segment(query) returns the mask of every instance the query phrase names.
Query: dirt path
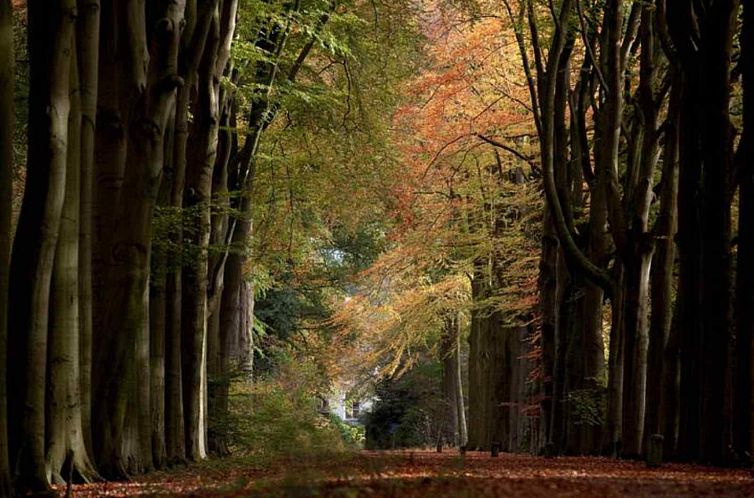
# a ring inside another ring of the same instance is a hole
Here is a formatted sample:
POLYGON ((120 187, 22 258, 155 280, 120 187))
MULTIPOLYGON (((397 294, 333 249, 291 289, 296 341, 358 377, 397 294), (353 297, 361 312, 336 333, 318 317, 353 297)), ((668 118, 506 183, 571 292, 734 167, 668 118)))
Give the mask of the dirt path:
POLYGON ((140 482, 102 484, 74 487, 74 496, 83 498, 97 496, 265 497, 298 498, 328 497, 337 498, 374 497, 523 497, 547 498, 568 497, 586 498, 597 497, 754 497, 754 479, 746 471, 673 464, 657 469, 647 469, 642 463, 596 458, 568 458, 546 459, 521 455, 503 455, 493 459, 488 454, 470 453, 463 459, 455 452, 447 451, 441 454, 419 451, 416 452, 365 453, 343 456, 322 456, 281 461, 265 469, 255 469, 236 461, 217 462, 175 472, 152 474, 140 482))

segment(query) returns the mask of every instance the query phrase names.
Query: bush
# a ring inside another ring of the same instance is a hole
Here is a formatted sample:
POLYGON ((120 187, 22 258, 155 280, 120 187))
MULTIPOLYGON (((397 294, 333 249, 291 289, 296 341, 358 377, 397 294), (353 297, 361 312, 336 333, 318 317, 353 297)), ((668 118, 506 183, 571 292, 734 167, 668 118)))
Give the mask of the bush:
POLYGON ((277 373, 266 379, 251 383, 236 383, 231 392, 227 425, 230 450, 235 454, 252 456, 256 459, 287 457, 317 453, 343 452, 358 446, 362 438, 357 429, 318 412, 314 393, 319 392, 321 380, 311 368, 289 362, 279 368, 277 373))
POLYGON ((365 428, 361 425, 352 425, 345 422, 336 415, 331 413, 328 416, 328 417, 332 425, 337 428, 340 433, 342 439, 346 445, 352 448, 363 448, 365 443, 365 428))

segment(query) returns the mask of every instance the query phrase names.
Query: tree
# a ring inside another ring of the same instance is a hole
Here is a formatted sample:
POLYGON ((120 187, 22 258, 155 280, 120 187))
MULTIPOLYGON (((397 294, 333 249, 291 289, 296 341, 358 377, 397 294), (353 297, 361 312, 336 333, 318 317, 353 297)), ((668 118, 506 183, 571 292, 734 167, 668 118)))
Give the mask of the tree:
POLYGON ((739 2, 727 1, 701 6, 681 6, 669 2, 667 12, 669 31, 678 52, 681 74, 682 105, 680 119, 679 249, 681 269, 678 309, 681 334, 681 431, 678 450, 685 457, 719 463, 728 458, 724 434, 729 405, 726 401, 725 379, 728 366, 728 344, 731 328, 730 302, 731 276, 731 216, 729 199, 731 194, 731 130, 729 112, 732 45, 739 2), (702 105, 698 107, 690 103, 698 100, 702 105))
POLYGON ((754 12, 750 4, 743 4, 743 27, 740 35, 743 82, 743 134, 739 143, 736 158, 739 182, 739 205, 738 244, 736 291, 736 370, 733 439, 736 451, 741 455, 752 452, 754 448, 754 421, 751 417, 754 398, 752 390, 754 386, 752 355, 752 344, 754 344, 754 317, 752 316, 754 304, 754 270, 751 259, 746 256, 754 250, 754 235, 750 229, 754 214, 754 176, 751 159, 754 155, 754 68, 750 59, 754 50, 754 12))
MULTIPOLYGON (((148 285, 153 213, 163 165, 164 137, 177 89, 182 83, 178 75, 177 59, 185 4, 166 1, 153 11, 138 10, 138 5, 123 19, 113 11, 105 11, 102 17, 115 25, 104 24, 102 28, 124 30, 131 38, 120 39, 129 63, 121 65, 124 80, 113 86, 108 86, 111 81, 100 78, 100 95, 111 95, 115 89, 120 104, 131 113, 123 116, 118 111, 97 123, 104 128, 103 134, 112 133, 118 144, 112 149, 103 150, 109 141, 98 142, 100 174, 107 169, 124 174, 112 218, 102 220, 113 224, 99 229, 109 233, 104 244, 100 235, 100 244, 109 246, 107 250, 100 249, 100 257, 105 256, 99 277, 105 284, 98 294, 99 319, 96 324, 105 331, 96 345, 95 369, 98 381, 93 389, 98 402, 94 407, 93 424, 101 428, 95 435, 96 459, 101 470, 110 476, 122 476, 152 468, 149 382, 138 382, 139 378, 149 379, 148 285), (147 32, 154 43, 147 45, 147 32), (138 416, 127 416, 133 409, 138 416)), ((102 208, 106 195, 100 191, 96 208, 102 208)), ((116 55, 103 50, 101 56, 105 60, 116 55)), ((110 206, 114 200, 108 199, 106 205, 110 206)))
POLYGON ((7 423, 7 382, 6 378, 8 327, 8 300, 10 253, 12 241, 12 227, 11 223, 12 201, 13 146, 14 110, 15 60, 13 45, 13 10, 10 0, 5 0, 0 3, 0 54, 2 67, 6 68, 0 76, 0 137, 0 214, 0 366, 0 403, 0 466, 0 494, 12 497, 11 470, 9 458, 7 423))
POLYGON ((9 300, 9 370, 21 373, 9 381, 9 418, 8 423, 11 448, 11 461, 18 462, 16 482, 21 490, 44 494, 49 488, 46 474, 45 455, 45 397, 50 288, 61 214, 65 193, 68 138, 68 120, 70 108, 70 75, 72 64, 75 2, 67 0, 51 3, 33 1, 28 3, 30 77, 28 163, 23 205, 14 242, 10 278, 18 284, 9 300))

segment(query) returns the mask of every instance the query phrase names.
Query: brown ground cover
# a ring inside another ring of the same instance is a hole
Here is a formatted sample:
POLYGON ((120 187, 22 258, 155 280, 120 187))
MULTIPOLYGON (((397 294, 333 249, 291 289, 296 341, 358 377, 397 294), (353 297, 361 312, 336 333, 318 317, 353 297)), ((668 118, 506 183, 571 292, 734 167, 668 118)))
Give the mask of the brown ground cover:
POLYGON ((280 459, 263 467, 249 465, 240 460, 216 461, 170 472, 155 473, 129 483, 100 483, 73 487, 73 497, 116 496, 237 497, 326 498, 387 497, 520 497, 548 498, 565 497, 589 498, 596 497, 754 497, 754 479, 747 470, 720 469, 684 464, 669 464, 657 469, 648 469, 643 463, 590 457, 571 457, 548 459, 523 455, 504 454, 492 459, 488 454, 470 452, 463 458, 456 452, 407 451, 403 452, 364 452, 349 455, 297 457, 280 459))

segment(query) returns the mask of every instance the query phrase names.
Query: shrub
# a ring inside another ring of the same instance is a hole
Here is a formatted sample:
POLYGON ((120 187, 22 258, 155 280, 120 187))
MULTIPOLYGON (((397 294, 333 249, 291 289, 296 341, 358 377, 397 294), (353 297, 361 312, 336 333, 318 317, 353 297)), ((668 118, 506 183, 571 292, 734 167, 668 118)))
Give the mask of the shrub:
POLYGON ((322 380, 308 365, 298 365, 292 361, 283 365, 270 377, 253 383, 239 382, 234 385, 230 396, 228 425, 229 445, 232 452, 238 455, 250 455, 258 459, 285 457, 322 453, 343 452, 358 446, 362 438, 357 429, 318 412, 314 393, 319 392, 322 380))

